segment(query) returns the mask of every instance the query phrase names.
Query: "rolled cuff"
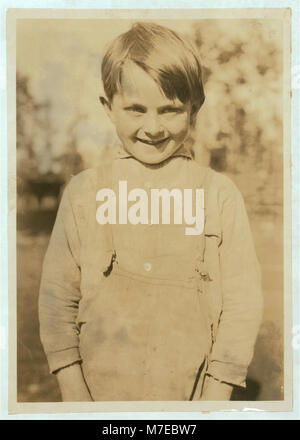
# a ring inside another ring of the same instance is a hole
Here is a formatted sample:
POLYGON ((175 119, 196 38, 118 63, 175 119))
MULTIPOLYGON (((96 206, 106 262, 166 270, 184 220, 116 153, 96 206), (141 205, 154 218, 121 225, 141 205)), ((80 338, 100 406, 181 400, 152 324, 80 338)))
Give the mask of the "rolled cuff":
POLYGON ((66 367, 77 362, 81 362, 81 358, 79 350, 76 346, 71 348, 60 351, 54 352, 50 352, 46 353, 46 354, 48 361, 50 373, 54 373, 58 370, 62 368, 66 367))
POLYGON ((209 375, 218 380, 232 385, 241 387, 246 388, 247 367, 234 364, 217 361, 214 360, 209 363, 208 368, 206 374, 209 375))

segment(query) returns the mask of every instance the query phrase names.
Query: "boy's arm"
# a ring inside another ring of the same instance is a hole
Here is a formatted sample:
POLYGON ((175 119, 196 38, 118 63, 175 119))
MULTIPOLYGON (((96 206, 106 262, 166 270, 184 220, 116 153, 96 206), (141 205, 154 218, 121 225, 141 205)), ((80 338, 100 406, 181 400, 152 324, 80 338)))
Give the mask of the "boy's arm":
POLYGON ((220 260, 223 300, 222 311, 215 342, 212 349, 208 370, 210 379, 206 379, 208 390, 206 390, 209 395, 210 388, 219 386, 224 390, 224 394, 229 393, 229 384, 244 387, 248 368, 252 358, 255 343, 262 317, 262 298, 260 270, 255 251, 247 215, 242 196, 232 182, 223 193, 221 202, 222 242, 220 246, 220 260), (221 381, 215 383, 214 379, 221 381))
POLYGON ((50 372, 56 373, 61 388, 63 399, 76 400, 76 396, 86 397, 88 392, 80 367, 79 339, 76 323, 80 298, 80 240, 69 192, 70 183, 65 190, 60 204, 48 248, 44 259, 39 299, 40 336, 49 364, 50 372))

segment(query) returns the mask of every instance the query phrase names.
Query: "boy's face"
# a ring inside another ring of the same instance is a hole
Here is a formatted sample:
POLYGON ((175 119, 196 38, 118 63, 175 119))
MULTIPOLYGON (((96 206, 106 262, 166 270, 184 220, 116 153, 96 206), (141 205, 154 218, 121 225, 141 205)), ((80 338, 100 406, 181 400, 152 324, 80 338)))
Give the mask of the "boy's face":
POLYGON ((179 149, 189 132, 191 116, 191 107, 190 103, 184 104, 177 98, 170 100, 165 96, 155 81, 142 69, 133 63, 127 62, 122 71, 122 76, 121 91, 114 95, 113 99, 110 105, 106 102, 105 107, 108 114, 115 126, 119 137, 125 149, 140 161, 150 164, 156 164, 161 162, 168 158, 179 149))

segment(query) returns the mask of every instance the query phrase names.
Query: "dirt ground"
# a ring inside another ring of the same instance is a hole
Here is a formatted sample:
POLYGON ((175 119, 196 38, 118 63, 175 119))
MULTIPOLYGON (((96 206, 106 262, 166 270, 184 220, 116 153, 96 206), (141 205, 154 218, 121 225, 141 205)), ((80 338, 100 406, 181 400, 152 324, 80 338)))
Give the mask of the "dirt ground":
MULTIPOLYGON (((18 402, 53 402, 60 401, 60 394, 55 376, 49 374, 47 362, 39 338, 39 329, 37 311, 37 304, 42 262, 55 216, 55 211, 47 210, 31 212, 18 218, 19 231, 17 236, 18 318, 17 322, 18 334, 17 356, 18 360, 18 402)), ((282 400, 284 395, 283 378, 283 249, 282 220, 280 216, 263 215, 251 215, 251 221, 258 257, 262 266, 264 298, 265 302, 264 317, 255 349, 254 357, 249 370, 246 390, 236 390, 233 395, 232 400, 282 400)))

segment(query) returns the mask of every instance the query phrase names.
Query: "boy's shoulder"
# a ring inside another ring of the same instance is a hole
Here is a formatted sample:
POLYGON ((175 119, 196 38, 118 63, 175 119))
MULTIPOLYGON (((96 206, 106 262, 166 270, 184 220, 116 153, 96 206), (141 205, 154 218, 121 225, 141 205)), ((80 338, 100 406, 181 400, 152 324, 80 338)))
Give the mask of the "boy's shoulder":
POLYGON ((194 161, 195 167, 196 172, 200 175, 205 175, 204 185, 206 190, 212 193, 216 193, 220 196, 226 197, 232 197, 239 196, 240 192, 233 180, 231 178, 224 174, 214 170, 212 168, 203 166, 198 163, 194 161))
POLYGON ((108 171, 111 170, 112 163, 119 158, 118 151, 114 151, 113 153, 109 151, 108 154, 109 155, 108 159, 91 167, 84 170, 73 176, 70 180, 67 185, 68 191, 73 194, 83 195, 81 196, 87 195, 87 192, 95 191, 97 186, 100 183, 107 184, 106 181, 108 177, 108 171))
POLYGON ((97 168, 90 168, 83 171, 72 177, 66 186, 66 190, 73 201, 81 202, 87 201, 90 195, 94 196, 94 190, 96 189, 97 175, 97 168))

